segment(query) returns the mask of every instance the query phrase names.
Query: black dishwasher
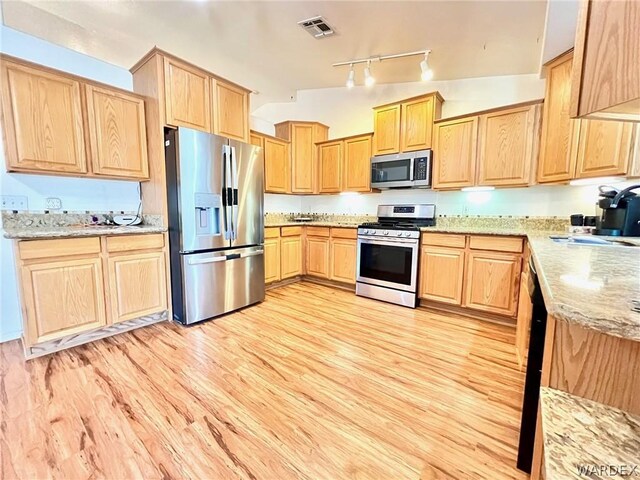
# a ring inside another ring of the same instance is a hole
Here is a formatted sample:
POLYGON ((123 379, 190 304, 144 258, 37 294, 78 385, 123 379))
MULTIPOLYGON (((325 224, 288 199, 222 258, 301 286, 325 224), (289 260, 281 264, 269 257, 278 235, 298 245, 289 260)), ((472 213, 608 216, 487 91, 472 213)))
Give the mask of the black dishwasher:
POLYGON ((529 262, 530 276, 529 290, 532 303, 532 315, 524 392, 517 462, 517 468, 527 473, 531 471, 537 419, 542 367, 547 320, 547 313, 533 259, 531 257, 529 262))

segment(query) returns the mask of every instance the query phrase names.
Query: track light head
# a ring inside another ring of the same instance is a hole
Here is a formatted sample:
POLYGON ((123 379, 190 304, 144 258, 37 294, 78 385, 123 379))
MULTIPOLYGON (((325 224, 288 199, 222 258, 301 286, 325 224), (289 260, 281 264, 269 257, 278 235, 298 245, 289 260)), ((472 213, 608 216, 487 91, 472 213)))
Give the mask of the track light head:
POLYGON ((346 83, 346 87, 350 89, 354 87, 355 85, 355 73, 353 68, 353 64, 350 64, 350 69, 346 83))
POLYGON ((375 83, 375 78, 372 76, 370 68, 370 61, 371 60, 367 61, 367 66, 364 71, 365 83, 366 86, 369 87, 373 86, 375 83))
POLYGON ((428 63, 428 58, 430 51, 431 50, 427 50, 425 53, 424 59, 420 62, 421 73, 421 77, 422 81, 430 81, 433 77, 433 72, 429 66, 428 63))

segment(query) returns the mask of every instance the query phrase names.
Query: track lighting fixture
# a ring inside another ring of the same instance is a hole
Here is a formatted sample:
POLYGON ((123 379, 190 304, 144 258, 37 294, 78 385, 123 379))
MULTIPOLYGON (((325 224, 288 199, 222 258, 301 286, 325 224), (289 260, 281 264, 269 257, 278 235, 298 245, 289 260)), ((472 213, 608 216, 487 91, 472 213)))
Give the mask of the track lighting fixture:
POLYGON ((372 76, 370 68, 370 59, 367 63, 367 67, 364 70, 365 85, 368 87, 374 86, 375 82, 375 78, 372 76))
POLYGON ((417 51, 397 54, 378 56, 335 63, 332 65, 336 67, 349 65, 350 69, 346 83, 347 88, 352 88, 355 84, 355 80, 354 65, 363 63, 367 63, 364 72, 364 82, 366 86, 370 87, 375 84, 376 80, 371 73, 371 62, 378 62, 393 59, 420 55, 425 56, 420 63, 421 73, 421 80, 428 81, 432 79, 433 73, 428 63, 428 57, 432 50, 417 51))
POLYGON ((346 83, 346 87, 350 89, 354 87, 355 83, 355 73, 353 68, 353 64, 350 64, 350 69, 346 83))
POLYGON ((429 66, 428 63, 428 58, 430 51, 431 50, 427 50, 424 55, 424 59, 420 62, 421 73, 421 77, 422 81, 430 81, 433 77, 433 72, 429 66))

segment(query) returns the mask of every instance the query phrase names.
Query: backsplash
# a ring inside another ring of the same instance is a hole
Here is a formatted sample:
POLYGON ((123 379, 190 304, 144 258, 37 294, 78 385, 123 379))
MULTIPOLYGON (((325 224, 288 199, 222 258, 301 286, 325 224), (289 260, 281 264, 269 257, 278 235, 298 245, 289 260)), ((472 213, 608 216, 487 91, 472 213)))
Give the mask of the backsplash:
MULTIPOLYGON (((7 229, 26 228, 60 227, 80 225, 84 225, 109 223, 110 219, 114 213, 120 214, 121 212, 75 212, 53 213, 15 212, 2 211, 2 227, 7 229), (92 219, 97 218, 97 223, 92 219)), ((150 226, 162 226, 163 222, 162 216, 158 215, 147 215, 143 214, 143 224, 150 226)), ((122 213, 135 215, 137 212, 124 212, 122 213)))
POLYGON ((289 222, 294 221, 295 218, 309 218, 313 221, 320 222, 345 223, 362 223, 375 221, 377 217, 368 215, 331 214, 323 213, 273 213, 269 212, 265 214, 265 224, 272 224, 289 222))

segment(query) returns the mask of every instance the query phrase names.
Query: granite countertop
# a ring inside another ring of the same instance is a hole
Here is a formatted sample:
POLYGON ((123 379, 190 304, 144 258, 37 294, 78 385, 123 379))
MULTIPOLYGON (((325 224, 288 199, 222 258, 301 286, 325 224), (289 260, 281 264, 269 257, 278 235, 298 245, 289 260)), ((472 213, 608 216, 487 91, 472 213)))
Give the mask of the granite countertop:
POLYGON ((314 226, 323 227, 346 228, 356 228, 359 226, 360 222, 318 221, 307 221, 303 222, 289 221, 277 221, 273 222, 269 222, 265 224, 265 228, 279 227, 296 226, 314 226))
POLYGON ((423 227, 419 230, 423 232, 440 233, 465 234, 491 235, 510 236, 526 236, 527 232, 524 228, 518 227, 482 226, 477 227, 451 226, 439 226, 438 225, 431 227, 423 227))
MULTIPOLYGON (((640 247, 578 245, 557 243, 545 236, 528 235, 529 242, 548 313, 557 319, 618 337, 640 341, 640 312, 632 310, 640 300, 640 247)), ((624 239, 636 242, 640 245, 640 239, 624 239)))
POLYGON ((544 447, 545 477, 550 480, 579 479, 590 478, 594 479, 623 478, 622 471, 616 476, 614 471, 606 471, 595 473, 595 468, 601 466, 613 466, 626 469, 627 476, 631 478, 640 477, 640 416, 630 414, 621 410, 550 388, 542 387, 540 399, 544 447), (589 468, 593 469, 580 473, 579 468, 589 468))
POLYGON ((145 225, 137 226, 86 226, 75 225, 71 226, 52 226, 30 227, 18 227, 4 228, 3 233, 4 237, 10 239, 40 239, 70 237, 101 236, 104 235, 133 235, 138 234, 161 233, 167 231, 166 227, 145 225))

